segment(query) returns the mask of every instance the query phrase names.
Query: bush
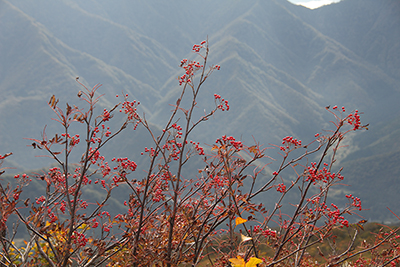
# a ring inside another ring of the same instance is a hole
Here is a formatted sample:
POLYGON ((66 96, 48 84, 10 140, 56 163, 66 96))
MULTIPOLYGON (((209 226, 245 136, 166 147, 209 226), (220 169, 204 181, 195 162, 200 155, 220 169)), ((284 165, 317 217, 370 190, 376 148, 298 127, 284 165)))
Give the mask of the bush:
MULTIPOLYGON (((83 89, 77 95, 86 102, 87 111, 74 105, 61 109, 55 96, 51 97, 48 104, 56 116, 55 120, 62 125, 63 131, 48 139, 45 130, 41 139, 31 139, 33 148, 42 150, 56 162, 57 166, 33 177, 44 184, 44 193, 38 193, 34 203, 20 199, 21 192, 28 189, 32 178, 28 174, 16 175, 17 187, 1 185, 1 265, 6 266, 181 266, 189 265, 236 266, 312 266, 319 264, 308 252, 324 242, 335 239, 334 229, 352 228, 350 243, 339 251, 332 249, 331 255, 324 255, 325 264, 332 266, 342 263, 358 266, 394 263, 398 261, 396 235, 398 228, 380 232, 372 243, 356 247, 355 239, 365 220, 351 225, 345 216, 362 210, 361 199, 347 194, 348 205, 341 208, 327 201, 330 188, 345 179, 339 171, 333 172, 336 154, 347 134, 367 128, 360 123, 360 113, 356 110, 347 114, 344 107, 325 108, 333 116, 332 129, 317 134, 311 143, 305 144, 292 136, 284 137, 281 144, 275 146, 282 158, 274 173, 266 173, 265 168, 271 161, 264 147, 257 142, 248 146, 231 136, 223 136, 207 149, 190 139, 192 131, 217 113, 229 110, 229 102, 218 94, 214 94, 215 107, 200 117, 193 115, 202 86, 213 72, 221 69, 218 64, 207 68, 209 50, 207 40, 193 47, 193 52, 201 58, 201 62, 183 59, 180 66, 185 73, 177 79, 182 90, 162 131, 158 133, 151 129, 148 121, 136 111, 140 102, 129 100, 129 95, 116 96, 122 100, 111 109, 105 109, 98 115, 94 110, 101 96, 96 95, 100 85, 88 88, 77 80, 83 89), (108 159, 100 153, 111 139, 127 129, 128 124, 146 129, 154 144, 142 152, 148 159, 148 169, 143 179, 136 173, 137 163, 125 157, 108 159), (131 194, 124 204, 125 212, 114 216, 105 209, 113 193, 119 190, 120 185, 128 186, 131 194), (22 245, 16 245, 14 239, 17 228, 8 226, 7 220, 13 213, 27 230, 29 236, 22 245), (291 215, 284 215, 281 209, 291 191, 297 191, 298 198, 291 215), (274 208, 268 210, 255 197, 274 193, 278 196, 274 208), (182 176, 192 158, 201 158, 205 167, 200 170, 190 170, 190 177, 182 176), (84 189, 92 187, 106 190, 103 199, 94 203, 84 189), (124 114, 124 122, 117 129, 110 129, 109 122, 118 113, 124 114), (375 253, 384 243, 386 253, 373 257, 364 257, 366 252, 375 253), (71 124, 78 124, 84 129, 85 137, 71 131, 71 124), (71 153, 79 148, 83 153, 76 161, 71 153), (269 179, 259 182, 261 174, 269 179), (26 216, 22 209, 30 209, 26 216)), ((5 154, 1 160, 12 154, 5 154)))

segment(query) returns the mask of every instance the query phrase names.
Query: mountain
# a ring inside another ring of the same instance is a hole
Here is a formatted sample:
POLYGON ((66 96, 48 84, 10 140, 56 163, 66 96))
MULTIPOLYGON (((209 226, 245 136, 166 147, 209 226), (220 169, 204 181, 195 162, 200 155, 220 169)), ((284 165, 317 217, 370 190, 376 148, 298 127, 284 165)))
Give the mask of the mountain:
MULTIPOLYGON (((400 171, 396 166, 396 157, 400 151, 398 139, 400 109, 398 103, 400 96, 400 3, 396 0, 347 0, 312 10, 281 0, 164 1, 160 0, 145 1, 65 0, 18 1, 0 0, 0 53, 0 91, 3 97, 0 103, 0 155, 11 151, 15 154, 3 164, 13 167, 19 172, 46 166, 50 162, 42 158, 32 160, 39 152, 29 147, 29 141, 22 138, 40 138, 45 124, 48 135, 60 130, 51 120, 52 115, 47 103, 53 93, 63 103, 79 103, 76 94, 81 88, 74 80, 78 75, 85 86, 91 87, 98 83, 104 84, 98 91, 105 94, 100 105, 108 108, 118 101, 114 96, 124 91, 141 102, 140 109, 157 129, 162 127, 180 90, 176 77, 184 73, 179 67, 180 59, 197 57, 190 50, 193 44, 208 38, 210 46, 209 64, 221 64, 221 70, 213 73, 204 86, 199 99, 195 117, 213 108, 213 94, 217 93, 229 100, 231 110, 223 114, 219 113, 193 133, 193 139, 210 144, 223 134, 232 135, 251 145, 254 138, 261 143, 279 143, 282 137, 289 135, 302 139, 304 143, 311 141, 315 133, 328 128, 330 117, 324 107, 330 105, 345 106, 348 111, 357 109, 363 112, 362 121, 371 125, 368 132, 350 136, 346 142, 348 146, 340 156, 338 164, 343 164, 347 183, 356 185, 345 191, 361 195, 374 210, 365 213, 366 217, 378 220, 392 220, 390 213, 381 212, 390 199, 396 204, 400 199, 396 193, 384 194, 384 189, 390 186, 394 190, 400 171), (382 194, 370 196, 376 187, 378 173, 382 194)), ((150 142, 143 130, 133 134, 128 132, 109 146, 108 154, 123 153, 136 159, 145 145, 150 142)))
POLYGON ((399 29, 400 19, 398 13, 400 9, 400 3, 397 1, 361 1, 343 1, 337 5, 321 8, 316 11, 314 16, 303 15, 302 18, 319 31, 337 41, 370 63, 377 66, 387 74, 396 79, 400 77, 399 61, 400 59, 397 52, 400 48, 400 27, 399 29))

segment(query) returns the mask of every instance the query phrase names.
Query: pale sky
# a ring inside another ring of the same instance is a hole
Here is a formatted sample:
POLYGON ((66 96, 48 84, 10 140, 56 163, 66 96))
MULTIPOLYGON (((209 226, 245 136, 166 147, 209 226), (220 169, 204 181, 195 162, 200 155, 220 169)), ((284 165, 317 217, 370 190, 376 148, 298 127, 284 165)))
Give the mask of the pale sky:
POLYGON ((314 9, 324 5, 327 5, 333 3, 339 2, 341 0, 287 0, 290 2, 297 5, 301 5, 311 9, 314 9))

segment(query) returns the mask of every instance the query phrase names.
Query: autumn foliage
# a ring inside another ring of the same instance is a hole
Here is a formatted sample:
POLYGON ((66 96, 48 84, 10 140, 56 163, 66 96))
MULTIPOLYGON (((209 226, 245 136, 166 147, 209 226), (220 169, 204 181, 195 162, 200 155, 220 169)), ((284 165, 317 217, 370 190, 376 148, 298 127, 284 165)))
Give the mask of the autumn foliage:
MULTIPOLYGON (((192 132, 218 113, 229 111, 229 102, 216 91, 212 97, 216 106, 199 117, 194 112, 204 84, 212 73, 219 70, 221 66, 208 64, 209 47, 207 40, 193 46, 193 52, 200 60, 183 59, 180 63, 183 73, 177 80, 181 90, 168 119, 160 132, 155 132, 143 115, 138 112, 139 100, 130 100, 128 93, 116 97, 120 102, 110 109, 104 109, 98 114, 96 108, 101 97, 99 84, 90 89, 76 79, 82 89, 77 95, 84 107, 67 104, 66 109, 60 108, 57 96, 51 96, 48 104, 54 115, 54 120, 62 126, 63 131, 48 138, 44 129, 41 139, 30 138, 31 145, 53 159, 57 165, 42 173, 15 175, 13 184, 1 180, 0 211, 1 266, 248 266, 339 266, 342 262, 354 266, 396 265, 399 257, 396 229, 383 229, 372 242, 359 244, 355 241, 365 222, 362 218, 356 223, 349 223, 349 217, 362 210, 361 200, 355 196, 347 195, 348 204, 342 208, 328 201, 331 188, 344 180, 340 168, 334 167, 336 156, 346 135, 367 128, 361 123, 359 111, 346 112, 344 107, 325 107, 332 117, 331 128, 316 134, 310 143, 304 143, 298 138, 287 136, 279 144, 266 147, 257 142, 246 144, 232 136, 222 136, 207 147, 191 139, 192 132), (145 156, 148 162, 146 172, 138 171, 134 159, 125 158, 107 158, 102 155, 103 147, 123 131, 134 131, 140 127, 145 129, 153 142, 152 147, 144 147, 137 155, 145 156), (308 253, 325 242, 334 240, 336 229, 351 229, 351 242, 344 248, 323 254, 318 262, 308 253), (129 187, 129 196, 124 203, 125 210, 116 216, 107 210, 107 204, 114 194, 129 187), (33 178, 44 184, 42 192, 37 192, 36 200, 20 199, 20 193, 28 189, 33 178), (292 203, 292 214, 283 214, 282 208, 289 195, 294 192, 298 197, 296 203, 292 203), (103 199, 97 202, 87 198, 85 187, 104 191, 103 199), (272 209, 260 200, 265 193, 278 196, 272 209), (27 233, 25 242, 17 244, 14 239, 16 232, 25 227, 27 233), (112 128, 109 122, 117 114, 124 114, 124 120, 118 128, 112 128), (277 152, 279 165, 272 171, 268 172, 272 158, 272 151, 277 152), (191 170, 189 162, 200 158, 205 168, 191 170), (81 136, 70 129, 73 123, 84 129, 85 136, 81 136), (7 220, 14 215, 19 221, 18 227, 7 220), (79 148, 83 153, 77 158, 72 152, 79 148), (385 246, 385 254, 379 249, 385 246)), ((0 156, 1 161, 12 154, 0 156)))

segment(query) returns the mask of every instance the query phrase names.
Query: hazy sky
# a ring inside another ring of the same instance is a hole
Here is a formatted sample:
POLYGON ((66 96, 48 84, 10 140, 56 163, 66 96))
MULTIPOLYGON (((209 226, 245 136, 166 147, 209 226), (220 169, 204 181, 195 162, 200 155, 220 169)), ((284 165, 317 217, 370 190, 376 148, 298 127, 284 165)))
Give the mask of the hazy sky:
POLYGON ((339 2, 341 0, 287 0, 293 3, 298 5, 302 5, 311 9, 317 8, 324 5, 330 4, 335 2, 339 2))

